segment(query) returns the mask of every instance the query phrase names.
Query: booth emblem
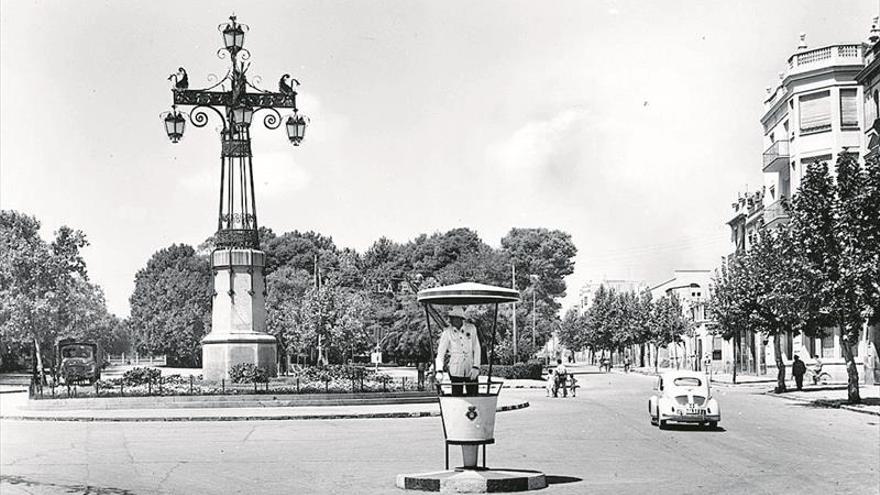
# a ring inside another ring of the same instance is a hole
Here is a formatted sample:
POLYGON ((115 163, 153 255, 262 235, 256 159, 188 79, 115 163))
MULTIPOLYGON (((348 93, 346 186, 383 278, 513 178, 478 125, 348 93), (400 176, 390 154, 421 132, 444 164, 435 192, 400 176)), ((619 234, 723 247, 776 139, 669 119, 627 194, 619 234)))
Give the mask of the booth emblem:
POLYGON ((474 421, 477 418, 478 414, 476 410, 476 406, 469 406, 468 409, 467 413, 465 415, 470 421, 474 421))

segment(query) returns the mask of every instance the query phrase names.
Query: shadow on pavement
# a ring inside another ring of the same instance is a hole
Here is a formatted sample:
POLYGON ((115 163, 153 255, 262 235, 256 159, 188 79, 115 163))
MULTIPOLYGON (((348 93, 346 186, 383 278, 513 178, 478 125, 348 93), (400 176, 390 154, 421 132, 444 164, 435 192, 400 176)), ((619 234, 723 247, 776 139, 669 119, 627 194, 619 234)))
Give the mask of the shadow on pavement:
POLYGON ((545 479, 549 485, 560 484, 573 483, 583 481, 583 479, 581 478, 569 476, 551 475, 545 475, 545 479))
POLYGON ((720 433, 728 431, 721 426, 717 426, 713 428, 698 425, 676 424, 667 424, 664 429, 667 431, 685 431, 705 433, 720 433))
POLYGON ((53 489, 63 489, 65 493, 80 493, 92 495, 135 495, 135 493, 126 489, 110 487, 101 487, 89 485, 66 485, 30 480, 22 476, 4 475, 0 477, 0 484, 5 483, 27 489, 36 489, 38 494, 48 488, 53 489))
POLYGON ((847 399, 817 399, 806 402, 802 402, 795 404, 802 407, 819 408, 832 408, 839 409, 842 405, 865 406, 876 406, 880 405, 880 398, 863 398, 860 404, 850 404, 847 399))

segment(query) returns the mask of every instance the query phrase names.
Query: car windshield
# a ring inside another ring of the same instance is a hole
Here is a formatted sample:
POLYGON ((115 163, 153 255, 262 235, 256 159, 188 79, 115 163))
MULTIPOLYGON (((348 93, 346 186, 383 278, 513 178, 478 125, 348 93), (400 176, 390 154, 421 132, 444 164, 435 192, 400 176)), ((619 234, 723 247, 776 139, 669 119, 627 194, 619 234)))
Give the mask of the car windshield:
POLYGON ((701 385, 701 379, 694 377, 679 377, 674 379, 674 385, 681 387, 697 387, 701 385))
POLYGON ((62 348, 61 353, 63 358, 92 358, 93 354, 91 353, 93 352, 91 347, 86 345, 71 345, 62 348))

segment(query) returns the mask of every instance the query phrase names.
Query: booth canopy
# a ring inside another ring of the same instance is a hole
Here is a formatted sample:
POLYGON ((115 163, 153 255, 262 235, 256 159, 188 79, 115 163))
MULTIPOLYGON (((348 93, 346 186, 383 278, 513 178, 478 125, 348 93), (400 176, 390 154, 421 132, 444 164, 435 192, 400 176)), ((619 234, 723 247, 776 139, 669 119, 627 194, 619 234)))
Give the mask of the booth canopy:
POLYGON ((418 292, 418 302, 440 305, 470 305, 507 303, 518 302, 520 298, 519 293, 515 289, 492 286, 469 282, 427 289, 418 292))

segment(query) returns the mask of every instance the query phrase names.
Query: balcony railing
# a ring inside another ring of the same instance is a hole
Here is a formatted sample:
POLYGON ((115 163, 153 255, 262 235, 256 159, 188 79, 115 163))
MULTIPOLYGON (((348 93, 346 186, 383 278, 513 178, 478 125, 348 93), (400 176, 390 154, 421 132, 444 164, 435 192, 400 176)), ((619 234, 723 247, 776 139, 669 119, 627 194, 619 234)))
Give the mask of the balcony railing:
POLYGON ((789 142, 788 140, 780 140, 773 143, 763 154, 763 171, 768 172, 779 171, 780 165, 787 166, 790 155, 789 142))
POLYGON ((789 215, 783 206, 782 201, 777 201, 764 208, 763 215, 765 226, 772 227, 776 223, 780 223, 785 222, 789 219, 789 215))
POLYGON ((804 70, 809 70, 821 65, 830 65, 863 64, 863 55, 862 46, 857 44, 847 44, 827 46, 805 51, 792 55, 789 59, 789 72, 800 72, 804 70))

